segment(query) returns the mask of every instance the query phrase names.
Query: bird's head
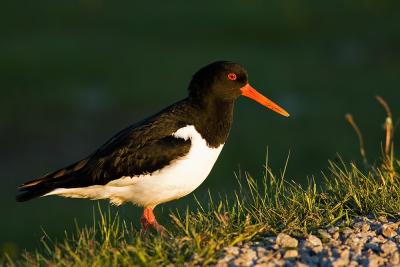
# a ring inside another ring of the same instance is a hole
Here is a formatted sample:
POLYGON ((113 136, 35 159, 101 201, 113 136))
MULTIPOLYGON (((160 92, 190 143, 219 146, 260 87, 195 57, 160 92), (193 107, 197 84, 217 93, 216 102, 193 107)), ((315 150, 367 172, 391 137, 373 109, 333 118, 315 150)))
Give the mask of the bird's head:
POLYGON ((189 86, 189 96, 196 99, 207 100, 210 98, 216 98, 223 101, 235 101, 238 97, 242 95, 252 99, 264 106, 284 116, 288 117, 289 115, 284 109, 258 92, 249 84, 247 71, 240 65, 236 63, 225 61, 217 61, 202 68, 194 74, 189 86))

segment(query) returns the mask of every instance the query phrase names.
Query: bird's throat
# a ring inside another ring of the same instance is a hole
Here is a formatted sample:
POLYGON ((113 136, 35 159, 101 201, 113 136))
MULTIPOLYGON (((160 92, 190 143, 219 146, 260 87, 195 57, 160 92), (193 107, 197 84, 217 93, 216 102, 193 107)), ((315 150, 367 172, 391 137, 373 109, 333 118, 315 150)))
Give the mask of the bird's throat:
POLYGON ((224 144, 229 134, 233 118, 234 101, 225 101, 218 99, 210 99, 212 100, 205 101, 203 106, 199 107, 199 111, 201 114, 200 118, 197 122, 196 127, 200 133, 207 142, 208 145, 215 148, 221 146, 219 145, 224 144))

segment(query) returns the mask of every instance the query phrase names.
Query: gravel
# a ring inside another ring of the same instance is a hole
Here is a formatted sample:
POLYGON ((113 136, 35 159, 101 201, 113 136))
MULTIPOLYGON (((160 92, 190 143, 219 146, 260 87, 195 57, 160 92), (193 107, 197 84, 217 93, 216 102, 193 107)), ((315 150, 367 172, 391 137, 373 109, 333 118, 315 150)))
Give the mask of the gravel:
POLYGON ((311 234, 304 238, 299 239, 283 233, 273 236, 263 237, 257 241, 245 243, 232 247, 226 248, 215 266, 220 267, 250 266, 265 267, 285 266, 290 267, 317 266, 337 267, 344 266, 387 266, 400 267, 400 221, 395 221, 382 217, 375 219, 364 217, 356 218, 349 226, 343 227, 340 222, 335 226, 317 230, 314 236, 311 234))

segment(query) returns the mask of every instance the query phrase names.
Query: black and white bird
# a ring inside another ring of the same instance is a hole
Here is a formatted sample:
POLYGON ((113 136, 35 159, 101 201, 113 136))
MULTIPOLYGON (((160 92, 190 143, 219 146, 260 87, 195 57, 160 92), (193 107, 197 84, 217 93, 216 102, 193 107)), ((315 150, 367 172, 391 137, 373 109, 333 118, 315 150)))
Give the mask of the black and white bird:
POLYGON ((248 97, 284 116, 290 116, 287 112, 276 104, 256 91, 249 83, 246 70, 239 64, 223 61, 218 61, 204 67, 194 74, 188 87, 189 97, 169 106, 156 114, 128 127, 118 133, 89 156, 71 165, 21 185, 16 200, 26 201, 39 196, 59 195, 64 197, 98 199, 108 199, 117 206, 127 202, 144 207, 141 223, 144 232, 151 226, 161 233, 165 230, 157 221, 152 210, 159 204, 180 198, 194 191, 208 176, 226 141, 231 127, 235 100, 241 95, 248 97))

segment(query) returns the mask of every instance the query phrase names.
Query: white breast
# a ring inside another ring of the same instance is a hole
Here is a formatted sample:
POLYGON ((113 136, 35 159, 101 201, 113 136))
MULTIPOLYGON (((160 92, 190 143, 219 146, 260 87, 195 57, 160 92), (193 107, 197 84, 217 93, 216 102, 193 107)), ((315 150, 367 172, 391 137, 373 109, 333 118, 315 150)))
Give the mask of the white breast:
POLYGON ((56 189, 46 195, 60 195, 68 197, 73 197, 97 199, 109 198, 113 203, 118 205, 124 202, 131 202, 138 205, 148 207, 152 207, 165 202, 185 196, 193 191, 206 179, 218 157, 223 147, 223 144, 216 148, 209 147, 206 142, 196 130, 194 126, 189 125, 176 131, 173 136, 187 140, 191 139, 191 147, 187 155, 172 162, 167 166, 157 171, 150 174, 131 177, 126 176, 112 181, 105 185, 97 185, 84 188, 71 188, 67 189, 63 188, 56 189))

